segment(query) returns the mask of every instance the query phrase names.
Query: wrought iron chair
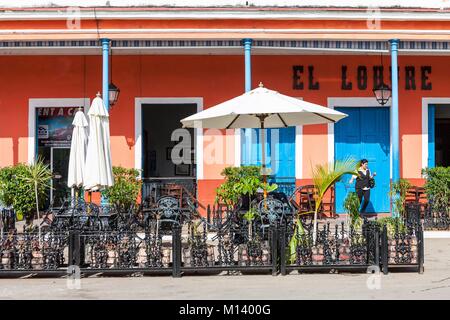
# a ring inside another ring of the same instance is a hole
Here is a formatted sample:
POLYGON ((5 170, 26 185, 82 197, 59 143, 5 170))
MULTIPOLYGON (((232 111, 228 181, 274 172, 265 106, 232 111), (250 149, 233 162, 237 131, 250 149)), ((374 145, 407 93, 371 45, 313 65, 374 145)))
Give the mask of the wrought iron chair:
POLYGON ((267 233, 264 231, 274 225, 279 224, 285 219, 286 215, 287 208, 285 204, 281 201, 277 199, 271 198, 261 200, 258 205, 258 211, 260 215, 260 223, 259 227, 262 232, 263 236, 267 233))
POLYGON ((181 220, 182 210, 179 206, 179 200, 173 197, 168 196, 164 196, 157 200, 157 205, 155 211, 157 222, 157 227, 164 231, 171 231, 174 224, 181 224, 181 220))

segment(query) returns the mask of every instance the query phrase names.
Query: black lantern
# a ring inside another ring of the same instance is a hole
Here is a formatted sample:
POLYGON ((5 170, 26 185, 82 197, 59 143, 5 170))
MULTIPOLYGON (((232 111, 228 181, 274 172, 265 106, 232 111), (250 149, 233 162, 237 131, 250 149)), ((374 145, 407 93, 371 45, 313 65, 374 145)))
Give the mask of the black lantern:
POLYGON ((380 85, 373 89, 373 92, 377 101, 380 105, 384 105, 387 103, 391 96, 391 88, 387 85, 383 83, 380 84, 380 85))
POLYGON ((111 50, 111 55, 110 53, 111 58, 110 65, 110 76, 111 82, 110 82, 108 87, 109 103, 110 108, 115 105, 118 99, 120 93, 120 89, 112 82, 112 67, 113 69, 112 62, 112 48, 111 50))
MULTIPOLYGON (((389 100, 391 96, 392 91, 390 87, 381 79, 382 80, 380 85, 379 85, 373 89, 373 92, 377 101, 380 105, 385 105, 389 100)), ((384 70, 383 61, 383 54, 382 51, 380 55, 381 65, 381 70, 384 70)))
POLYGON ((118 99, 120 93, 120 89, 115 85, 111 82, 112 83, 109 83, 108 91, 109 97, 109 101, 110 107, 114 106, 118 99))

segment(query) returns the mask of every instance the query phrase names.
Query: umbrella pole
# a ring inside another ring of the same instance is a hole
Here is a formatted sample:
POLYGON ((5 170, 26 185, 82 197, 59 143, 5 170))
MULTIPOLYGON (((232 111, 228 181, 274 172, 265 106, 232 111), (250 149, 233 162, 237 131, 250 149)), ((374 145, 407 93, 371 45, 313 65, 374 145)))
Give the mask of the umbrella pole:
POLYGON ((260 119, 261 127, 261 135, 260 133, 261 138, 262 154, 262 158, 261 162, 262 166, 263 182, 264 188, 263 192, 264 200, 264 204, 266 207, 267 190, 266 186, 267 182, 266 169, 265 146, 265 128, 264 123, 266 116, 267 115, 260 115, 259 117, 260 119))

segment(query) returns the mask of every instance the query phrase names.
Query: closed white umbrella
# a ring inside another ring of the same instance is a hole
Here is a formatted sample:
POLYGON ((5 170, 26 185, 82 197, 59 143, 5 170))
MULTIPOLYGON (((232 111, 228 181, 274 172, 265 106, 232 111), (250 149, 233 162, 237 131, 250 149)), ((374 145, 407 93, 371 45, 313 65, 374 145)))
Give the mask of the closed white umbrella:
POLYGON ((87 132, 88 122, 81 108, 76 113, 74 119, 72 123, 74 127, 73 130, 71 144, 68 172, 68 179, 67 184, 69 188, 78 188, 82 186, 84 181, 84 170, 86 154, 87 140, 87 132))
POLYGON ((84 180, 84 186, 87 191, 97 191, 101 190, 105 187, 112 186, 114 182, 113 177, 110 144, 109 115, 98 92, 97 95, 93 100, 88 114, 89 118, 89 135, 85 165, 84 180))

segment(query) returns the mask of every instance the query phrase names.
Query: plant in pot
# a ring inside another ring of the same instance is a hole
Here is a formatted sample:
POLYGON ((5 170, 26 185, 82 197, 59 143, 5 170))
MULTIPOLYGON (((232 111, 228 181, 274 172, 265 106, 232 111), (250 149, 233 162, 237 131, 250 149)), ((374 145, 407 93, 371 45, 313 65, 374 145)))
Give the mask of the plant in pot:
POLYGON ((5 167, 0 170, 0 202, 6 206, 13 207, 18 220, 26 219, 25 230, 31 231, 33 228, 33 216, 37 213, 39 232, 40 230, 40 218, 39 211, 43 206, 48 195, 48 191, 51 186, 51 171, 40 157, 36 162, 30 165, 20 164, 10 167, 5 167))
POLYGON ((393 204, 393 210, 394 216, 404 216, 405 214, 405 210, 406 194, 407 192, 412 186, 408 180, 404 179, 399 179, 399 181, 393 182, 392 181, 391 186, 389 194, 393 201, 392 206, 393 204))
POLYGON ((423 170, 422 173, 426 179, 424 187, 426 192, 429 204, 431 206, 431 210, 435 213, 439 213, 447 217, 450 213, 450 167, 436 167, 434 168, 428 168, 423 170))
POLYGON ((343 176, 347 174, 356 175, 356 168, 358 163, 351 157, 348 157, 343 160, 337 160, 333 163, 329 163, 325 165, 317 165, 312 171, 313 181, 316 188, 315 201, 314 217, 313 234, 313 241, 315 244, 317 237, 317 216, 322 204, 324 197, 327 192, 336 182, 340 181, 343 176))
POLYGON ((354 230, 358 230, 362 227, 363 220, 360 215, 359 210, 360 206, 360 202, 356 192, 349 192, 345 198, 343 206, 347 214, 347 225, 351 227, 354 230))
POLYGON ((126 168, 118 166, 113 166, 114 186, 109 187, 102 191, 102 195, 107 199, 109 204, 120 214, 128 214, 136 206, 138 197, 142 186, 142 182, 139 178, 139 171, 132 168, 126 168))
POLYGON ((41 234, 40 211, 39 213, 40 205, 40 199, 45 199, 48 191, 51 187, 51 183, 52 173, 48 165, 44 163, 43 159, 39 157, 35 163, 25 166, 25 170, 17 175, 18 179, 19 180, 28 185, 28 187, 32 187, 35 201, 35 205, 38 223, 39 236, 41 234))
POLYGON ((307 240, 309 238, 305 237, 304 228, 301 221, 302 215, 314 213, 312 241, 312 245, 315 245, 317 240, 317 216, 322 204, 322 202, 328 190, 346 174, 350 174, 355 175, 358 162, 351 157, 348 157, 343 160, 336 160, 334 164, 330 163, 323 165, 316 165, 316 167, 312 169, 313 182, 315 186, 315 193, 314 198, 315 204, 314 211, 297 214, 293 235, 289 240, 287 256, 287 261, 292 262, 296 260, 296 249, 299 244, 299 239, 307 240))

